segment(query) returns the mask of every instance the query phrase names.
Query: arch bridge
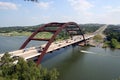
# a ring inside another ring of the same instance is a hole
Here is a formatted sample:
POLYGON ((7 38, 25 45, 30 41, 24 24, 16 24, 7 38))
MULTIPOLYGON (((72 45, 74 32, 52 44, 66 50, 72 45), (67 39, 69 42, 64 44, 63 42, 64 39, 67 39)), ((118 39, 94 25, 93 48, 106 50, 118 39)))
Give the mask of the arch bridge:
POLYGON ((34 32, 33 33, 23 44, 20 48, 20 50, 25 48, 29 42, 33 40, 38 41, 49 41, 47 43, 41 52, 41 56, 40 54, 37 61, 37 65, 40 64, 41 61, 44 56, 47 52, 48 48, 49 50, 50 44, 51 46, 53 41, 54 43, 54 41, 59 34, 60 32, 64 31, 68 33, 71 38, 71 40, 73 36, 78 35, 82 35, 83 39, 83 41, 85 41, 85 37, 83 33, 82 34, 82 30, 81 30, 79 25, 78 24, 74 22, 62 23, 52 22, 54 23, 50 23, 43 25, 40 27, 34 32), (35 38, 35 36, 39 33, 41 32, 49 32, 54 34, 50 37, 52 38, 46 39, 48 38, 35 38))

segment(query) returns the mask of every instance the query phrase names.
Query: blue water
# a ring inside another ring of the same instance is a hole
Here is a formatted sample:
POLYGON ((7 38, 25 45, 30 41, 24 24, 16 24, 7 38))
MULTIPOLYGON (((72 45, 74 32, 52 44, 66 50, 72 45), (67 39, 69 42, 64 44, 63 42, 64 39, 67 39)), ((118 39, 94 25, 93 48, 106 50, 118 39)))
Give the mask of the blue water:
MULTIPOLYGON (((28 37, 24 36, 16 36, 12 37, 0 36, 0 53, 7 52, 15 50, 18 50, 24 42, 28 37)), ((26 47, 34 46, 38 46, 45 43, 46 42, 35 41, 31 41, 26 47)))

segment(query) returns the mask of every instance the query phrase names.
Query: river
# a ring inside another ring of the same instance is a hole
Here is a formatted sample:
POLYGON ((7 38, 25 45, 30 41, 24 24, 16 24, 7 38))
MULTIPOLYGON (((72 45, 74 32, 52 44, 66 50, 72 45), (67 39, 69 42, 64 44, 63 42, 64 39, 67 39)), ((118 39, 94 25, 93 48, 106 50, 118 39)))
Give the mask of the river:
MULTIPOLYGON (((107 48, 105 49, 98 47, 88 47, 72 46, 68 46, 70 47, 63 48, 57 51, 55 51, 51 53, 46 55, 43 60, 41 65, 49 69, 53 68, 57 68, 60 73, 60 80, 112 80, 118 78, 120 75, 120 50, 117 49, 115 50, 107 48)), ((7 51, 11 51, 14 50, 19 49, 19 48, 27 37, 8 37, 0 36, 0 53, 7 51)), ((46 42, 33 42, 28 45, 29 46, 27 47, 32 46, 45 43, 46 42)))

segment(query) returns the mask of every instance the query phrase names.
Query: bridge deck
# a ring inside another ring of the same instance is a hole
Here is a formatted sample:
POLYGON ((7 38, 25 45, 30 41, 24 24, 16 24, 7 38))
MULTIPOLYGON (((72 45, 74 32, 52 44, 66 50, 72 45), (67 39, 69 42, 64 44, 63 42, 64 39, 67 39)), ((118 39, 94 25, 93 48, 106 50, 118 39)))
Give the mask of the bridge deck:
MULTIPOLYGON (((40 46, 38 47, 32 47, 28 48, 15 51, 11 52, 8 52, 13 56, 19 56, 25 59, 26 60, 37 56, 41 55, 40 49, 41 51, 41 47, 42 48, 44 48, 46 44, 43 45, 42 44, 40 48, 40 46)), ((49 48, 48 47, 47 53, 52 52, 50 51, 55 51, 56 50, 70 45, 81 41, 83 40, 83 37, 81 36, 74 36, 73 39, 69 39, 61 41, 53 42, 49 48)), ((87 39, 92 37, 95 35, 85 35, 85 39, 87 39)), ((3 54, 0 55, 1 57, 3 54)))

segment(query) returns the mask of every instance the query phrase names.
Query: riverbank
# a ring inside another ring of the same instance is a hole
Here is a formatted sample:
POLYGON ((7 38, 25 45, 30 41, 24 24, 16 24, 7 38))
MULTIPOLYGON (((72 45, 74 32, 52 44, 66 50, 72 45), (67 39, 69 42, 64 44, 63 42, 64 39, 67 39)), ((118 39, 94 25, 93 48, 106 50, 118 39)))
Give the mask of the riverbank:
POLYGON ((120 49, 120 43, 118 41, 117 43, 109 41, 106 41, 105 43, 104 41, 103 48, 111 48, 116 49, 120 49))
POLYGON ((99 42, 97 39, 97 41, 93 39, 90 39, 87 44, 88 46, 95 47, 108 48, 116 49, 120 49, 120 43, 116 41, 117 42, 113 41, 104 41, 104 38, 103 40, 99 40, 99 42))
POLYGON ((4 33, 0 33, 0 36, 29 36, 33 33, 24 31, 20 32, 12 31, 13 32, 4 33))
MULTIPOLYGON (((87 46, 96 47, 103 47, 104 43, 104 37, 100 35, 98 35, 94 36, 95 37, 88 39, 90 40, 86 40, 86 44, 87 46)), ((80 45, 81 47, 81 44, 80 45)))
MULTIPOLYGON (((10 37, 17 36, 29 36, 33 33, 31 32, 24 31, 20 32, 12 31, 13 32, 5 33, 0 33, 0 36, 12 36, 10 37)), ((40 32, 42 33, 38 33, 35 37, 36 38, 50 38, 52 35, 52 33, 46 32, 40 32)))

